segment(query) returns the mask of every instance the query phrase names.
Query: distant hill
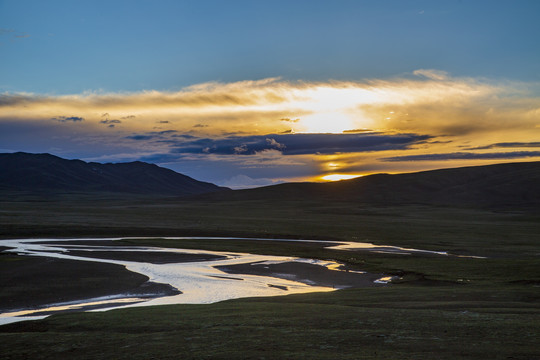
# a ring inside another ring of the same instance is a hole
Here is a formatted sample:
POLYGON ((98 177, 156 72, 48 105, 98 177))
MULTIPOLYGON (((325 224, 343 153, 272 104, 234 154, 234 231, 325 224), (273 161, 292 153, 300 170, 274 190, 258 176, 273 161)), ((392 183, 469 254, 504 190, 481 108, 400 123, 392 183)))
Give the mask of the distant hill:
POLYGON ((0 153, 0 191, 21 191, 46 194, 72 192, 82 193, 103 192, 166 195, 183 196, 207 193, 225 189, 213 184, 199 181, 171 170, 144 162, 112 163, 103 164, 78 160, 68 160, 49 154, 33 154, 18 152, 16 153, 0 153))
POLYGON ((524 162, 481 166, 456 168, 401 174, 378 174, 330 183, 288 183, 259 188, 222 193, 208 194, 204 198, 218 200, 293 200, 304 201, 315 200, 355 202, 359 204, 389 205, 418 204, 453 206, 505 207, 536 207, 540 209, 540 162, 524 162))

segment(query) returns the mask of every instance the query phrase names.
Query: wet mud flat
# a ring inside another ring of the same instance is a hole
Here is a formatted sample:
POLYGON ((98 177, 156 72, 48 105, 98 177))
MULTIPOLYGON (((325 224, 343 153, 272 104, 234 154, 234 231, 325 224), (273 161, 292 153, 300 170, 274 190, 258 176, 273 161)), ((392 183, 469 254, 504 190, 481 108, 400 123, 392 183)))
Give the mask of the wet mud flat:
POLYGON ((48 257, 22 256, 2 251, 0 255, 0 313, 11 310, 40 308, 45 305, 109 296, 128 294, 142 298, 149 298, 179 294, 180 292, 168 284, 161 284, 150 282, 147 276, 129 271, 121 265, 98 262, 61 259, 48 257))

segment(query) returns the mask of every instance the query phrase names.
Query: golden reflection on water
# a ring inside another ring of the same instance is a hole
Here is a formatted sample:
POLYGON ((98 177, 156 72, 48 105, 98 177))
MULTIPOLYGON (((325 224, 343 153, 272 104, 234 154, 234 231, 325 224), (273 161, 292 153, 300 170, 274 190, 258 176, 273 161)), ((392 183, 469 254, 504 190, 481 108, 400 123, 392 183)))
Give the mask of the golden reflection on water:
POLYGON ((137 298, 119 298, 117 299, 111 299, 95 301, 88 301, 79 303, 59 304, 52 304, 48 307, 45 307, 37 309, 22 310, 11 312, 4 313, 0 314, 0 318, 9 317, 13 317, 30 316, 36 314, 49 313, 61 311, 74 310, 80 310, 88 307, 92 307, 104 305, 110 305, 112 306, 120 304, 126 304, 145 301, 145 299, 137 298))

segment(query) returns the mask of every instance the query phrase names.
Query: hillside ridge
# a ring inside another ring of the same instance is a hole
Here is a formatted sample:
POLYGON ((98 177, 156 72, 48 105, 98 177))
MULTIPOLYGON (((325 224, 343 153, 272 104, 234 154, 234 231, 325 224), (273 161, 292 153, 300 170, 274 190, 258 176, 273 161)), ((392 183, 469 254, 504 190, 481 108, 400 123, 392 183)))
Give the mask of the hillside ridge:
POLYGON ((46 153, 42 154, 34 154, 21 152, 0 154, 0 191, 24 191, 40 193, 83 192, 99 192, 149 194, 179 196, 186 196, 207 193, 226 189, 210 183, 196 180, 190 177, 156 165, 139 161, 123 163, 108 163, 86 162, 78 159, 70 160, 46 153))

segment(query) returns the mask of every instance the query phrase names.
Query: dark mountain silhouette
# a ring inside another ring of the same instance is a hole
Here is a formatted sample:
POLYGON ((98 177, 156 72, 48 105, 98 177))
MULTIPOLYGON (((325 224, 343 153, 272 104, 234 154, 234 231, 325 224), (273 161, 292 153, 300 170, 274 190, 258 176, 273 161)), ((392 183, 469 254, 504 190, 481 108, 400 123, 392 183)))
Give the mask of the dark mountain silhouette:
POLYGON ((92 162, 88 163, 80 160, 68 160, 49 154, 32 154, 20 152, 0 154, 0 191, 23 191, 47 194, 51 193, 74 192, 82 193, 95 192, 104 192, 167 195, 182 196, 206 193, 225 189, 213 184, 199 181, 165 168, 156 165, 143 162, 115 163, 104 164, 92 162))
POLYGON ((540 208, 540 162, 527 162, 456 168, 401 174, 376 174, 354 179, 328 183, 288 183, 252 189, 232 191, 206 182, 201 182, 157 165, 141 162, 106 164, 63 159, 49 154, 20 153, 0 154, 0 191, 21 191, 45 194, 58 193, 91 193, 96 192, 127 193, 152 195, 188 196, 195 200, 228 201, 241 201, 260 200, 270 202, 290 200, 307 204, 311 201, 338 202, 351 202, 359 204, 386 205, 421 204, 443 206, 516 207, 540 208))
POLYGON ((341 201, 380 205, 425 204, 431 205, 497 207, 540 207, 540 162, 523 162, 447 169, 401 174, 376 174, 349 180, 327 183, 288 183, 252 189, 204 195, 204 198, 218 200, 290 200, 307 201, 312 200, 341 201))

